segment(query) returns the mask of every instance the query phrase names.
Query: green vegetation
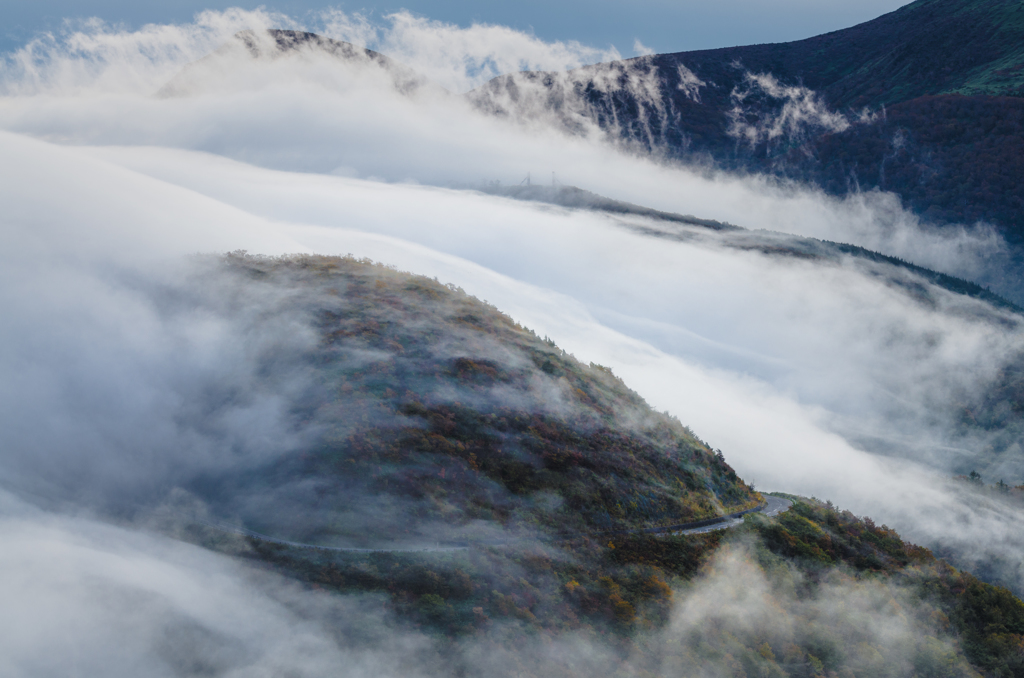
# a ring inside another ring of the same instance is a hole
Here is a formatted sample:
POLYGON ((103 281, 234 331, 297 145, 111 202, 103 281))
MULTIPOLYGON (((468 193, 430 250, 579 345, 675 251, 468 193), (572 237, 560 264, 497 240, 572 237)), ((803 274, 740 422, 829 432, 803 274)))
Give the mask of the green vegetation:
POLYGON ((1024 173, 1024 98, 947 95, 927 95, 887 107, 884 116, 852 126, 845 131, 822 135, 771 160, 786 176, 817 184, 832 194, 846 194, 852 183, 866 189, 872 187, 897 192, 908 207, 934 223, 972 223, 980 220, 1002 226, 1008 238, 1019 245, 1024 238, 1021 219, 1024 214, 1024 199, 1018 178, 1024 173))
POLYGON ((299 313, 316 331, 307 356, 309 383, 293 409, 306 442, 285 460, 232 480, 207 478, 188 489, 214 509, 233 513, 252 527, 296 541, 371 545, 379 551, 331 551, 243 537, 201 522, 183 529, 190 538, 326 591, 375 595, 396 617, 430 635, 459 674, 460 656, 482 649, 524 676, 579 675, 572 662, 533 650, 569 642, 607 660, 600 670, 609 675, 695 675, 709 668, 733 676, 1024 676, 1024 605, 1007 591, 955 570, 927 550, 905 542, 893 530, 812 499, 793 497, 793 508, 776 518, 751 513, 737 529, 701 535, 658 536, 638 531, 644 527, 715 515, 756 504, 760 499, 715 452, 672 417, 654 412, 606 368, 581 363, 460 289, 353 258, 297 257, 267 260, 238 253, 215 262, 242 286, 299 313), (463 550, 417 552, 386 550, 390 545, 437 543, 467 543, 463 550))
POLYGON ((939 626, 954 633, 966 658, 988 676, 1024 676, 1024 604, 1007 589, 982 582, 970 574, 956 570, 925 549, 905 542, 889 527, 876 525, 869 519, 860 519, 827 503, 788 496, 796 502, 791 510, 774 521, 758 516, 747 519, 748 527, 758 534, 767 550, 786 559, 811 576, 819 577, 832 566, 843 563, 856 577, 886 578, 905 587, 914 602, 926 609, 939 626))
MULTIPOLYGON (((669 665, 684 675, 710 665, 729 667, 730 675, 815 676, 976 676, 1024 676, 1024 604, 1005 589, 990 585, 935 558, 928 550, 902 541, 894 531, 812 499, 788 496, 795 504, 777 519, 752 514, 738 530, 682 537, 627 535, 606 540, 583 538, 567 543, 475 548, 464 552, 423 554, 310 552, 250 540, 247 556, 324 590, 384 593, 391 610, 454 648, 484 641, 495 651, 512 652, 543 639, 550 644, 567 634, 615 649, 623 670, 658 676, 669 665)), ((524 669, 526 675, 550 675, 551 665, 524 669)))
MULTIPOLYGON (((759 498, 718 455, 673 418, 654 411, 606 368, 582 363, 479 300, 436 281, 350 258, 307 257, 268 259, 233 254, 226 259, 227 267, 260 294, 288 294, 320 338, 306 357, 311 383, 293 415, 311 435, 300 454, 287 456, 246 478, 247 487, 261 486, 260 512, 229 505, 221 512, 238 515, 254 530, 307 542, 360 544, 417 540, 465 541, 486 537, 488 530, 555 530, 571 534, 660 526, 710 518, 757 505, 759 498), (293 488, 304 483, 317 487, 314 520, 309 519, 313 501, 296 500, 293 488)), ((237 493, 228 480, 214 484, 215 493, 199 486, 189 489, 215 503, 237 493)))
MULTIPOLYGON (((469 95, 482 109, 501 112, 515 100, 516 87, 548 87, 552 102, 561 96, 584 97, 584 114, 623 142, 665 157, 742 172, 759 172, 811 183, 836 196, 876 188, 897 193, 908 207, 934 224, 961 224, 984 220, 1002 228, 1018 245, 1024 241, 1024 190, 1019 178, 1024 170, 1024 5, 1014 0, 917 0, 895 11, 856 26, 794 42, 743 46, 642 57, 615 64, 584 67, 569 73, 568 95, 558 90, 564 80, 539 72, 499 77, 469 95), (770 74, 782 85, 813 90, 799 105, 748 80, 748 75, 770 74), (848 124, 845 129, 821 124, 811 109, 845 114, 848 124), (629 90, 628 66, 653 77, 643 89, 629 90), (735 133, 736 123, 760 130, 755 142, 735 133), (765 134, 775 120, 784 134, 765 134), (616 77, 623 88, 608 90, 608 82, 616 77), (694 82, 704 82, 694 95, 694 82)), ((1024 293, 1014 279, 1015 302, 1024 293)))

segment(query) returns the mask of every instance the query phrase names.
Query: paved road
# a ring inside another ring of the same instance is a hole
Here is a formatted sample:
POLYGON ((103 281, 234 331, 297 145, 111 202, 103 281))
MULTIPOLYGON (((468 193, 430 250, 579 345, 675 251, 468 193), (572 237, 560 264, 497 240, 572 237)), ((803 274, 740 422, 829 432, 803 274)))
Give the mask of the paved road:
POLYGON ((766 505, 761 512, 768 516, 776 516, 780 513, 787 511, 792 505, 792 501, 778 497, 772 496, 765 496, 766 501, 766 505))
MULTIPOLYGON (((467 543, 402 547, 383 547, 371 548, 323 546, 280 539, 254 531, 241 528, 234 528, 203 522, 206 526, 239 535, 253 538, 268 543, 322 551, 337 552, 372 553, 377 552, 400 553, 435 552, 448 552, 469 550, 473 546, 467 543)), ((638 530, 637 532, 672 535, 683 535, 700 534, 732 528, 743 523, 742 513, 729 515, 721 522, 693 528, 675 529, 671 528, 638 530)), ((789 509, 793 502, 773 496, 765 496, 765 505, 749 512, 759 512, 773 517, 789 509)), ((507 544, 495 542, 478 545, 489 545, 502 546, 507 544)))
MULTIPOLYGON (((727 529, 738 526, 743 523, 743 519, 742 515, 737 515, 730 519, 710 525, 686 529, 666 531, 665 534, 680 535, 702 534, 715 531, 727 529)), ((757 511, 766 515, 774 517, 783 512, 787 511, 792 505, 792 501, 781 498, 772 496, 765 496, 765 505, 757 511)))

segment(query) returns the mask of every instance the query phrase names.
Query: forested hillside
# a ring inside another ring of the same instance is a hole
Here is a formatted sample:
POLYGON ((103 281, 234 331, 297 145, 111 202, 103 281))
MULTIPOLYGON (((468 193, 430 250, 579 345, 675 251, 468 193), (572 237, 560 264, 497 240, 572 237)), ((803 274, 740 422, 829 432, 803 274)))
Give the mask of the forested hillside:
POLYGON ((604 367, 582 364, 500 312, 451 286, 353 258, 305 257, 264 258, 238 253, 206 262, 207 275, 218 275, 229 307, 245 299, 265 323, 305 317, 316 334, 308 354, 297 359, 308 368, 307 387, 294 399, 293 416, 306 441, 292 453, 243 473, 205 476, 186 484, 162 527, 196 543, 238 556, 322 590, 381 595, 397 618, 435 638, 453 671, 472 665, 478 651, 526 676, 576 675, 578 667, 564 657, 530 649, 569 642, 611 656, 600 675, 657 675, 668 670, 687 674, 712 664, 736 675, 814 676, 943 675, 1023 675, 1019 650, 1024 639, 1024 605, 1010 593, 957 570, 888 529, 819 501, 793 497, 793 508, 775 518, 750 514, 742 527, 700 535, 649 534, 643 529, 756 506, 761 497, 739 479, 721 455, 673 418, 655 412, 604 367), (233 525, 308 545, 288 544, 239 533, 233 525), (698 607, 704 623, 687 621, 698 607))
POLYGON ((659 675, 668 669, 688 675, 713 666, 729 675, 822 676, 1023 676, 1020 647, 1024 640, 1024 604, 1007 590, 988 584, 937 559, 926 549, 904 542, 893 530, 816 500, 789 496, 795 505, 776 519, 753 514, 740 529, 690 536, 618 535, 514 546, 485 546, 457 553, 329 553, 274 545, 255 540, 232 545, 208 533, 202 538, 320 588, 349 593, 373 591, 386 595, 391 611, 448 642, 452 656, 479 644, 524 675, 574 675, 574 666, 521 650, 571 639, 615 647, 612 664, 597 669, 601 675, 659 675), (690 609, 704 618, 698 626, 685 618, 690 609))
POLYGON ((1018 180, 1022 145, 1021 98, 1024 93, 1024 5, 1006 0, 921 0, 861 25, 800 41, 658 55, 586 67, 566 73, 524 73, 501 76, 468 95, 480 107, 500 115, 531 117, 542 102, 572 130, 575 116, 592 121, 616 138, 658 155, 743 172, 764 172, 817 185, 836 196, 876 188, 898 193, 906 204, 933 224, 972 223, 980 219, 998 225, 1017 243, 1024 237, 1024 193, 1018 180))
POLYGON ((844 131, 823 135, 778 160, 781 170, 794 178, 818 183, 831 193, 841 194, 858 187, 874 187, 899 193, 907 205, 928 219, 938 222, 965 222, 984 221, 1008 226, 1005 231, 1017 244, 1024 235, 1017 226, 1024 211, 1024 196, 1021 192, 1019 177, 1024 176, 1024 97, 973 97, 951 94, 916 98, 887 108, 883 117, 871 124, 854 124, 844 131))
MULTIPOLYGON (((491 530, 581 533, 655 526, 704 519, 754 506, 760 501, 718 454, 672 417, 656 412, 604 367, 583 364, 483 302, 435 281, 354 259, 319 257, 268 259, 233 254, 222 263, 260 299, 289 298, 288 310, 299 307, 320 336, 315 349, 303 359, 310 369, 308 385, 293 402, 295 425, 306 432, 300 451, 241 476, 205 477, 189 488, 225 515, 240 517, 246 527, 304 541, 353 544, 480 539, 491 530)), ((263 311, 272 316, 285 310, 275 304, 263 311)))

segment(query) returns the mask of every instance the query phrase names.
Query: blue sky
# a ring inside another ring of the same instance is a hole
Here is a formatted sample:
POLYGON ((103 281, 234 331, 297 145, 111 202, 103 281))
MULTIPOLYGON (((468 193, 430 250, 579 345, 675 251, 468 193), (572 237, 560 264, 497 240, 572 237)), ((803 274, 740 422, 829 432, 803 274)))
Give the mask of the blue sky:
POLYGON ((59 28, 64 18, 95 17, 136 27, 146 23, 187 22, 198 10, 264 6, 301 18, 304 14, 328 6, 380 16, 403 8, 424 16, 465 26, 473 22, 497 23, 532 32, 544 40, 575 40, 601 49, 613 44, 625 56, 632 56, 635 39, 659 53, 798 39, 860 23, 904 5, 904 0, 864 0, 856 4, 845 0, 671 0, 526 0, 486 3, 467 0, 390 0, 343 2, 308 0, 233 1, 217 0, 0 0, 0 51, 9 51, 26 42, 35 32, 59 28))

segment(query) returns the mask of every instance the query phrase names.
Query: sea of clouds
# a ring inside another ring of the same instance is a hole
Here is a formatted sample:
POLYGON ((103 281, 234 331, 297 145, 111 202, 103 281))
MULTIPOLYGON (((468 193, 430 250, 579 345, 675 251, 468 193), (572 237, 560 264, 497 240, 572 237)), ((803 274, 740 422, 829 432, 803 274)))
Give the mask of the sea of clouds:
MULTIPOLYGON (((494 119, 460 95, 501 73, 525 69, 562 70, 619 56, 572 43, 548 43, 500 26, 460 28, 399 13, 379 24, 331 10, 307 27, 274 13, 231 11, 198 15, 194 23, 124 31, 94 22, 35 40, 0 64, 0 403, 0 481, 12 494, 2 528, 19 547, 5 552, 5 572, 25 578, 48 549, 76 554, 64 584, 82 597, 95 567, 134 591, 130 563, 159 568, 182 549, 156 537, 109 530, 88 517, 112 486, 143 493, 153 477, 234 463, 234 455, 279 455, 296 443, 278 424, 291 390, 285 374, 271 391, 257 389, 258 355, 310 341, 306 326, 262 328, 236 313, 195 312, 187 303, 188 254, 214 252, 355 254, 459 285, 582 359, 609 366, 654 406, 679 417, 760 489, 816 495, 897 528, 911 541, 949 546, 966 563, 992 557, 1021 562, 1020 509, 976 495, 948 479, 984 451, 985 441, 951 437, 949 420, 958 403, 977 398, 1024 347, 1020 316, 936 288, 921 296, 854 260, 823 262, 735 248, 699 230, 675 241, 649 237, 610 215, 521 202, 454 187, 549 176, 621 200, 744 226, 858 244, 952 274, 981 280, 1005 246, 994 232, 981 226, 940 232, 929 229, 889 194, 867 193, 839 200, 802 187, 672 165, 624 150, 582 117, 572 135, 544 121, 494 119), (308 29, 378 50, 422 75, 421 86, 403 90, 376 61, 347 62, 314 50, 275 56, 265 28, 308 29), (218 402, 211 392, 254 392, 196 427, 196 403, 218 402), (255 58, 232 37, 247 29, 263 43, 265 56, 255 58), (189 71, 186 88, 160 93, 185 67, 219 50, 189 71), (71 519, 27 509, 22 500, 79 516, 71 519)), ((235 582, 237 566, 218 559, 213 575, 194 563, 215 557, 187 550, 183 585, 209 589, 217 572, 235 582)), ((249 635, 238 651, 302 653, 302 632, 293 629, 269 649, 249 635)), ((1009 483, 1024 483, 1024 465, 1012 458, 996 470, 1009 483)), ((246 603, 274 609, 273 623, 289 626, 288 606, 276 599, 246 603)), ((1020 592, 1024 579, 1012 567, 1000 574, 1020 592)), ((39 591, 42 618, 53 591, 39 591)))

